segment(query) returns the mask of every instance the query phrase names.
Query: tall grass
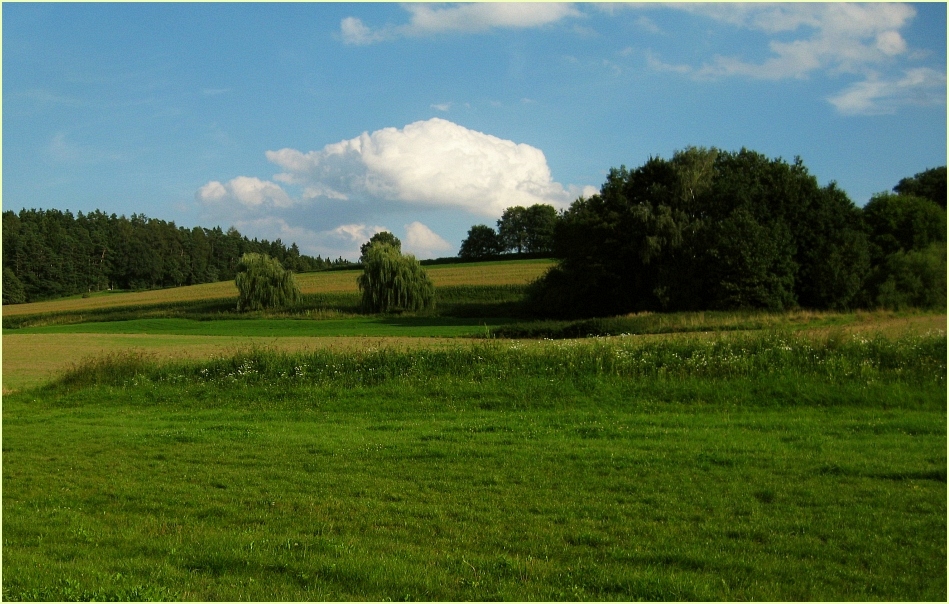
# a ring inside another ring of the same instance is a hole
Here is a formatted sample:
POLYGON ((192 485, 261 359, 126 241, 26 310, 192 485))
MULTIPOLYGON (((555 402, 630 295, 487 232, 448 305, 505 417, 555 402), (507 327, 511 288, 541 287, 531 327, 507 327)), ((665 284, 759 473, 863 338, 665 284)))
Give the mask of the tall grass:
MULTIPOLYGON (((895 317, 896 313, 884 311, 847 313, 801 310, 786 312, 772 312, 759 310, 707 311, 664 313, 637 313, 624 316, 575 320, 543 320, 525 321, 492 329, 490 336, 501 338, 537 338, 558 339, 631 334, 653 334, 781 329, 793 329, 803 326, 811 327, 820 326, 833 327, 895 317)), ((908 316, 913 312, 905 312, 899 316, 908 316)))
POLYGON ((690 378, 713 379, 778 375, 807 375, 830 381, 902 380, 912 382, 945 384, 946 374, 946 339, 944 333, 892 338, 834 334, 820 339, 775 332, 737 337, 710 339, 689 338, 643 342, 633 338, 605 341, 551 343, 537 347, 490 341, 444 349, 399 350, 389 349, 357 351, 344 353, 323 350, 306 353, 285 353, 256 348, 201 363, 155 364, 135 355, 117 355, 85 362, 69 372, 51 387, 71 387, 97 384, 117 386, 146 381, 182 383, 331 383, 340 387, 371 386, 390 381, 423 381, 439 376, 478 381, 506 381, 530 377, 564 381, 613 377, 621 379, 654 378, 690 378))

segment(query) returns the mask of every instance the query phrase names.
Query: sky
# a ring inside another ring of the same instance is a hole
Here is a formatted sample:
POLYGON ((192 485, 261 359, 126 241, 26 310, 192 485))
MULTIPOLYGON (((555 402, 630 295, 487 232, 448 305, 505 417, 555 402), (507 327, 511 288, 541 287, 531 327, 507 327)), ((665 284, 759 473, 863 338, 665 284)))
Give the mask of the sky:
POLYGON ((419 258, 453 256, 473 224, 494 226, 506 207, 544 203, 563 209, 579 197, 596 193, 612 167, 634 167, 690 146, 752 150, 791 162, 798 156, 822 186, 835 181, 859 207, 908 176, 947 163, 946 4, 764 4, 320 3, 26 4, 3 2, 2 11, 2 209, 36 208, 146 215, 187 227, 235 227, 247 237, 297 243, 304 254, 356 259, 361 245, 378 231, 391 230, 419 258))

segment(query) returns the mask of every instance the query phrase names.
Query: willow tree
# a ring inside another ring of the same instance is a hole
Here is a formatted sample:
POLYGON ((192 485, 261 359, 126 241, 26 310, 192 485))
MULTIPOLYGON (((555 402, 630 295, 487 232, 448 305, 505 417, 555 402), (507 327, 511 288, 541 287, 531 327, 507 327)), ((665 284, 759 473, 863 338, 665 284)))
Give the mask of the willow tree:
POLYGON ((284 308, 297 302, 300 296, 300 291, 291 272, 283 268, 279 261, 265 254, 247 253, 240 258, 235 282, 238 290, 238 311, 245 311, 284 308))
POLYGON ((365 251, 363 257, 364 272, 357 280, 362 296, 362 308, 368 312, 418 311, 433 308, 435 303, 435 293, 434 286, 424 269, 412 255, 402 255, 398 248, 388 243, 378 242, 371 244, 365 251))

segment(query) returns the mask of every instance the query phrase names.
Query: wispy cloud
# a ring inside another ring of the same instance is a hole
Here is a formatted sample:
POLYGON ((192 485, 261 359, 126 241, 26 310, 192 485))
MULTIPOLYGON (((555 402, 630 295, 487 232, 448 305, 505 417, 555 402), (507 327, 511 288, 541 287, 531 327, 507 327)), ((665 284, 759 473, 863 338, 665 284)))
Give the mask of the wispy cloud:
POLYGON ((842 113, 852 115, 878 115, 895 113, 900 106, 909 105, 941 105, 946 103, 946 91, 947 81, 946 74, 929 68, 916 68, 905 71, 899 78, 882 78, 872 77, 865 81, 858 82, 836 95, 829 97, 828 101, 842 113))
POLYGON ((741 56, 716 55, 700 65, 678 64, 664 61, 655 52, 647 51, 647 63, 653 70, 680 73, 699 80, 741 77, 763 80, 803 79, 819 74, 831 77, 856 76, 864 79, 828 99, 840 112, 850 114, 869 114, 890 113, 901 105, 945 102, 945 75, 930 68, 914 69, 904 63, 916 56, 901 32, 916 15, 916 9, 906 4, 879 3, 863 4, 841 3, 794 3, 788 4, 700 3, 668 5, 673 8, 717 21, 737 28, 762 32, 774 37, 768 42, 768 56, 762 61, 751 61, 741 56), (942 102, 934 91, 942 81, 942 102))
POLYGON ((122 154, 110 152, 91 146, 77 142, 64 132, 57 132, 50 140, 46 147, 47 156, 55 162, 65 164, 93 164, 103 162, 109 162, 122 161, 126 159, 122 154))
POLYGON ((400 25, 387 25, 372 29, 356 17, 347 17, 341 21, 340 34, 343 41, 348 44, 364 45, 404 37, 410 37, 448 33, 476 33, 498 28, 532 28, 551 24, 566 18, 579 16, 580 12, 570 4, 558 3, 500 3, 488 2, 444 7, 425 4, 408 4, 403 7, 410 15, 409 23, 400 25))
POLYGON ((911 6, 898 4, 877 4, 861 5, 845 3, 809 4, 738 4, 673 4, 674 8, 744 29, 759 31, 769 34, 782 34, 784 39, 774 39, 769 42, 770 57, 762 62, 752 62, 736 56, 716 56, 701 66, 689 69, 696 77, 713 78, 739 76, 774 80, 805 77, 817 71, 836 73, 864 73, 868 68, 907 52, 907 45, 899 31, 917 14, 911 6), (789 34, 801 34, 793 39, 787 39, 789 34))

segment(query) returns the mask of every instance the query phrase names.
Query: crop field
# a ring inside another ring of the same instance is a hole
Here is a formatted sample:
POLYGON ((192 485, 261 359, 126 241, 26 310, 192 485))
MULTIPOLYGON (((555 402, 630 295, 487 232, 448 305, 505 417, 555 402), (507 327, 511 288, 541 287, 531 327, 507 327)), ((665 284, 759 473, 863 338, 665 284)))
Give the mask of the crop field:
POLYGON ((3 331, 3 600, 440 600, 785 600, 946 601, 947 517, 946 315, 927 313, 688 313, 640 315, 590 322, 533 322, 511 314, 529 276, 540 263, 430 266, 442 295, 435 314, 377 317, 347 311, 355 292, 330 289, 342 273, 314 273, 307 307, 287 316, 222 312, 176 290, 92 296, 79 311, 55 306, 14 316, 3 331), (159 301, 105 307, 92 302, 145 294, 166 296, 159 301))

